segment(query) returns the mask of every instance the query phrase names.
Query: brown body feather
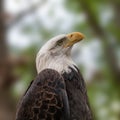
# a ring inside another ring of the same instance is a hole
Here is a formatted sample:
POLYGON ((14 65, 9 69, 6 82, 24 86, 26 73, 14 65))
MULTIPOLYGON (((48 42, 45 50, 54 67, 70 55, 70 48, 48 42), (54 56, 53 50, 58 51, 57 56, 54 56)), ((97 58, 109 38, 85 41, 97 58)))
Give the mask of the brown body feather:
POLYGON ((42 71, 33 82, 27 91, 20 103, 17 114, 16 120, 93 120, 92 113, 89 105, 86 88, 84 81, 82 77, 82 76, 77 68, 76 67, 77 71, 72 68, 68 68, 72 71, 69 73, 64 72, 61 76, 57 71, 51 69, 47 69, 42 71))
POLYGON ((66 89, 68 97, 70 109, 70 120, 93 120, 92 112, 89 104, 87 93, 86 86, 84 82, 83 78, 80 72, 77 68, 76 66, 77 71, 72 68, 71 69, 70 67, 71 71, 70 73, 65 73, 62 75, 65 81, 66 85, 66 89))
POLYGON ((48 69, 44 70, 38 75, 29 88, 26 93, 23 97, 19 104, 19 106, 16 117, 16 120, 68 120, 69 118, 69 108, 65 85, 64 81, 62 77, 57 71, 51 69, 48 69))

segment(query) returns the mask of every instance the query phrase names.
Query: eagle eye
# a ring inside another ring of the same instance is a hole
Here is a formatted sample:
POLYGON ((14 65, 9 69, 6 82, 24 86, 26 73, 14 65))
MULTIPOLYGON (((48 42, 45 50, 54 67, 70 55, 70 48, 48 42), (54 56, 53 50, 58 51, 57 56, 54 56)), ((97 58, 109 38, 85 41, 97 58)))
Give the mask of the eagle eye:
POLYGON ((64 37, 62 40, 61 38, 58 42, 57 40, 57 45, 60 46, 62 45, 65 39, 64 37))

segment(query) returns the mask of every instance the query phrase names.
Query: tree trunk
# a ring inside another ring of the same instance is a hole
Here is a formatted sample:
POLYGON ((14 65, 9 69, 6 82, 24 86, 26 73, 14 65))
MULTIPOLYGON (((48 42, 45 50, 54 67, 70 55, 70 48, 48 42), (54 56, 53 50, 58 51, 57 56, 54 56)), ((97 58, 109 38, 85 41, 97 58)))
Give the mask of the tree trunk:
POLYGON ((6 33, 5 18, 4 7, 3 9, 4 5, 4 0, 0 0, 0 120, 13 120, 14 110, 14 101, 13 101, 9 91, 8 86, 11 84, 9 84, 12 79, 11 74, 11 70, 10 66, 11 66, 8 58, 9 50, 8 52, 8 47, 6 41, 6 33))

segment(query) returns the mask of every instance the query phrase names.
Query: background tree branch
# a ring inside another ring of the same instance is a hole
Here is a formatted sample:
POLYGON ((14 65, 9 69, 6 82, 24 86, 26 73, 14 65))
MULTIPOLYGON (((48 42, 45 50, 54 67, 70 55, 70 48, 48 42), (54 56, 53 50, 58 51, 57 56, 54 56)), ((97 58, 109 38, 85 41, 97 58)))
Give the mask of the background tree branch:
POLYGON ((107 34, 103 28, 102 28, 97 19, 94 13, 94 11, 92 11, 91 7, 88 1, 86 0, 82 1, 84 0, 81 0, 80 4, 85 12, 86 13, 88 22, 92 29, 95 34, 96 35, 100 38, 102 45, 103 43, 103 48, 105 56, 106 62, 109 68, 110 74, 111 72, 111 78, 112 76, 114 81, 115 80, 117 84, 116 84, 117 86, 119 82, 120 83, 119 79, 120 77, 120 71, 118 67, 118 64, 116 60, 117 60, 114 49, 109 39, 110 39, 107 35, 107 34))

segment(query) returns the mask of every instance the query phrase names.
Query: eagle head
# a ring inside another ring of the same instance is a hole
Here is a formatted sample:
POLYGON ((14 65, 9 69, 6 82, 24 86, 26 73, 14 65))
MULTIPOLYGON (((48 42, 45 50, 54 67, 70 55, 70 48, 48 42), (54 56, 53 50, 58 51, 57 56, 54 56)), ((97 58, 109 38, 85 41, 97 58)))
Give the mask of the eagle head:
POLYGON ((72 32, 74 33, 66 34, 59 35, 51 39, 47 42, 42 47, 39 51, 36 57, 36 65, 37 71, 38 73, 42 71, 44 69, 49 68, 57 70, 59 72, 69 72, 69 67, 71 67, 75 69, 74 66, 75 64, 71 58, 71 49, 74 44, 82 40, 83 38, 84 40, 84 35, 82 33, 78 32, 72 32))

